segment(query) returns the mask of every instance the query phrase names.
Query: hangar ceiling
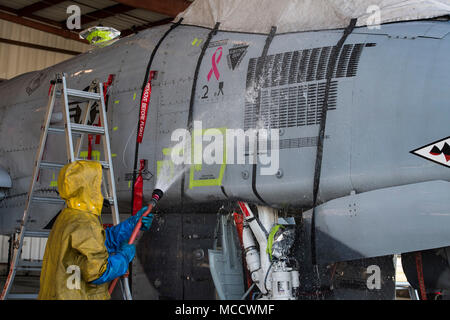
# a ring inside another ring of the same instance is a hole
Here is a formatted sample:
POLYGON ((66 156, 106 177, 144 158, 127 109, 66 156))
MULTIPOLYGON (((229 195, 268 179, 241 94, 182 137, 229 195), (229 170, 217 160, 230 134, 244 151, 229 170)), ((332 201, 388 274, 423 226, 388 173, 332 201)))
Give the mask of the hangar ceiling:
POLYGON ((151 27, 169 23, 180 12, 184 10, 191 4, 192 0, 74 0, 70 1, 64 0, 0 0, 0 19, 19 24, 70 39, 78 41, 85 42, 85 40, 79 38, 78 32, 92 26, 101 25, 115 28, 121 32, 121 37, 126 36, 151 27), (72 5, 77 5, 81 11, 81 29, 73 31, 68 29, 66 25, 66 21, 68 17, 67 8, 72 5))

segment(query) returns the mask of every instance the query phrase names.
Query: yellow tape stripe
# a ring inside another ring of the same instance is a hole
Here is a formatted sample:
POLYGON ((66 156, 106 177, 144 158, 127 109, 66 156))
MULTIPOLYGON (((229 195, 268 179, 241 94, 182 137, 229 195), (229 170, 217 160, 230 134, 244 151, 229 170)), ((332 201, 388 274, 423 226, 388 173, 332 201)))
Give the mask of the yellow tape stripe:
MULTIPOLYGON (((201 133, 199 130, 194 130, 193 136, 200 135, 204 134, 207 130, 216 129, 222 132, 224 149, 223 152, 223 163, 220 168, 219 177, 215 179, 211 179, 197 180, 194 179, 194 175, 195 171, 201 171, 203 165, 191 165, 190 171, 189 190, 195 187, 216 186, 221 186, 224 174, 226 167, 226 161, 227 157, 226 152, 226 128, 212 128, 208 129, 204 129, 201 133)), ((192 139, 192 145, 191 147, 193 151, 194 145, 194 139, 192 139)))

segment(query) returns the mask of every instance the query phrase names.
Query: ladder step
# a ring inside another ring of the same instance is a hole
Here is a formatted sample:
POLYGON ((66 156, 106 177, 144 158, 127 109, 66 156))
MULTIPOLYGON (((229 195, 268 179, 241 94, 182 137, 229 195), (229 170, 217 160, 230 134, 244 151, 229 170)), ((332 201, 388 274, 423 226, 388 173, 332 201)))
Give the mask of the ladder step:
POLYGON ((39 271, 39 272, 43 269, 40 267, 32 267, 20 266, 16 266, 16 270, 19 271, 39 271))
POLYGON ((15 293, 17 294, 9 294, 7 295, 7 299, 18 299, 23 300, 28 299, 33 300, 38 298, 38 294, 22 294, 24 293, 19 294, 15 293))
POLYGON ((71 126, 73 132, 83 133, 96 134, 104 134, 105 132, 104 127, 94 126, 78 124, 72 123, 71 126))
POLYGON ((65 129, 60 127, 49 127, 48 130, 49 133, 65 133, 65 129))
POLYGON ((30 237, 43 238, 47 238, 49 235, 50 231, 29 231, 25 230, 24 235, 24 237, 30 237))
POLYGON ((51 169, 58 168, 62 168, 65 164, 58 163, 46 162, 41 162, 40 165, 41 168, 47 168, 51 169))
MULTIPOLYGON (((49 133, 52 133, 65 134, 65 128, 61 127, 49 127, 48 130, 49 133)), ((77 135, 81 135, 81 133, 76 132, 72 132, 72 134, 77 135)))
POLYGON ((65 203, 65 200, 61 199, 62 198, 50 197, 38 197, 34 196, 36 197, 32 197, 33 202, 40 202, 56 204, 60 204, 65 203))
MULTIPOLYGON (((97 161, 100 162, 100 163, 104 169, 109 169, 110 166, 108 162, 104 161, 97 161)), ((89 160, 82 158, 77 158, 76 160, 78 161, 83 160, 88 161, 92 161, 94 160, 89 160)))
POLYGON ((100 94, 93 92, 84 91, 72 89, 67 88, 66 91, 68 98, 74 97, 83 99, 88 100, 100 100, 100 94))
POLYGON ((23 260, 19 260, 17 263, 17 267, 23 268, 24 270, 35 269, 39 269, 39 271, 42 267, 42 260, 34 261, 23 260))
MULTIPOLYGON (((79 135, 83 133, 96 134, 104 134, 104 129, 103 127, 84 125, 72 123, 71 126, 72 130, 72 134, 77 135, 79 135)), ((65 132, 65 128, 61 127, 49 127, 48 130, 49 133, 57 133, 64 134, 65 132)))

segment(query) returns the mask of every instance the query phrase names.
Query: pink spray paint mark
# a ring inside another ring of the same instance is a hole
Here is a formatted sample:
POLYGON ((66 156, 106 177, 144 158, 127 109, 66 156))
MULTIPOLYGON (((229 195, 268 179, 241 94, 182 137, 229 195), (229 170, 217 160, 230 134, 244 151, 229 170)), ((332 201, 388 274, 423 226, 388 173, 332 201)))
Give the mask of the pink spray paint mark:
POLYGON ((219 69, 218 71, 217 65, 220 61, 222 56, 222 47, 218 47, 220 48, 217 48, 212 57, 212 67, 210 71, 207 76, 207 80, 210 81, 210 77, 211 79, 213 72, 215 76, 218 81, 220 77, 219 69), (219 50, 220 50, 220 53, 216 60, 216 55, 219 50))

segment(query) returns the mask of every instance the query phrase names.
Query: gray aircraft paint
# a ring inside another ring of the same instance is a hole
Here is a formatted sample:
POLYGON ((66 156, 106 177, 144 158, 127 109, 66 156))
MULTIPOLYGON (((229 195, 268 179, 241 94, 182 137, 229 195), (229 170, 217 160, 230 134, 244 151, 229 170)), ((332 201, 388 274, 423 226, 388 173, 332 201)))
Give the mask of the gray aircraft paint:
MULTIPOLYGON (((376 30, 356 28, 346 41, 349 55, 342 62, 341 76, 333 79, 335 106, 328 112, 319 199, 322 203, 348 195, 352 190, 358 193, 434 180, 450 180, 450 171, 446 168, 413 155, 410 151, 448 136, 449 102, 450 46, 450 22, 427 21, 387 24, 376 30)), ((89 52, 47 69, 23 75, 0 84, 0 166, 7 169, 12 179, 11 197, 2 201, 0 211, 1 233, 10 232, 20 218, 29 184, 50 82, 56 72, 65 72, 69 75, 68 84, 70 88, 85 89, 95 77, 105 82, 109 74, 116 75, 109 97, 108 116, 119 201, 124 209, 129 204, 131 193, 128 179, 133 169, 135 136, 141 86, 151 51, 169 26, 160 26, 120 40, 108 47, 89 52)), ((264 101, 276 109, 274 116, 279 117, 279 94, 296 90, 295 116, 300 120, 294 126, 281 125, 280 136, 284 147, 280 150, 280 167, 283 173, 282 177, 257 175, 255 188, 266 202, 276 207, 290 206, 298 209, 311 207, 316 146, 319 124, 318 109, 314 101, 323 89, 323 71, 317 72, 322 52, 327 58, 325 48, 334 46, 342 36, 342 30, 277 34, 269 48, 268 61, 274 61, 291 53, 312 49, 319 56, 311 68, 315 75, 309 80, 280 85, 277 73, 268 87, 262 88, 262 94, 273 95, 264 101), (306 91, 308 103, 302 112, 298 102, 306 91), (304 110, 311 123, 303 126, 301 119, 304 110)), ((148 169, 154 177, 144 182, 144 194, 150 194, 155 182, 157 162, 165 160, 163 149, 173 146, 170 137, 173 130, 186 127, 194 72, 202 45, 198 45, 199 40, 205 41, 210 30, 192 26, 180 26, 169 34, 157 53, 151 69, 159 72, 153 83, 152 98, 143 143, 140 148, 139 159, 148 159, 148 169)), ((193 112, 193 120, 203 120, 203 128, 244 128, 246 124, 246 107, 255 93, 246 87, 250 60, 260 57, 267 35, 218 32, 212 39, 200 67, 193 112), (233 70, 227 63, 227 56, 234 45, 246 45, 245 54, 233 70), (217 65, 220 75, 219 81, 214 74, 208 82, 207 76, 212 67, 212 57, 220 45, 224 53, 217 65), (223 94, 218 94, 219 82, 223 82, 223 94), (208 98, 201 99, 205 96, 204 86, 208 86, 208 98)), ((189 170, 185 176, 185 198, 195 204, 226 199, 221 186, 229 197, 251 202, 258 201, 252 190, 252 165, 227 165, 221 185, 189 188, 189 170)), ((63 136, 50 137, 45 155, 54 160, 64 161, 65 153, 63 136)), ((52 182, 58 173, 41 170, 39 189, 54 194, 52 182)), ((179 203, 181 192, 180 180, 168 190, 160 205, 179 203)), ((40 229, 58 210, 37 207, 41 215, 33 225, 40 229)), ((203 171, 217 176, 221 166, 204 166, 195 176, 200 179, 203 171)), ((281 110, 289 112, 282 97, 281 110)), ((411 204, 411 211, 421 207, 411 204)), ((438 227, 430 223, 430 230, 438 227)), ((275 73, 273 65, 268 71, 275 73)))
POLYGON ((0 188, 11 188, 12 185, 10 176, 9 175, 4 169, 0 167, 0 188))
MULTIPOLYGON (((391 254, 423 250, 448 246, 448 223, 450 215, 450 209, 444 199, 450 199, 449 181, 430 181, 420 183, 388 188, 379 189, 359 194, 351 195, 333 200, 321 205, 316 208, 317 221, 316 228, 319 257, 319 262, 325 264, 339 261, 354 260, 391 254)), ((307 222, 311 214, 310 210, 305 215, 307 222)))

